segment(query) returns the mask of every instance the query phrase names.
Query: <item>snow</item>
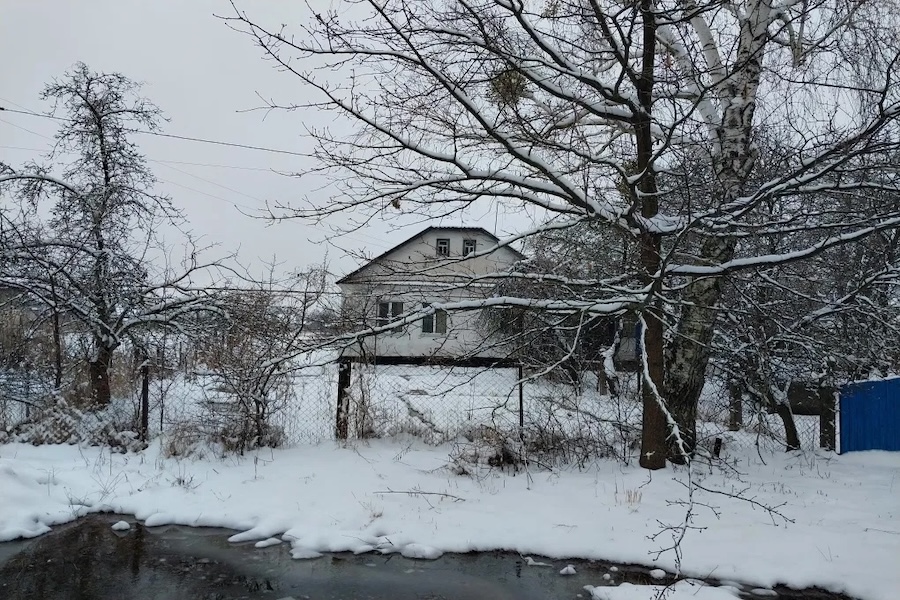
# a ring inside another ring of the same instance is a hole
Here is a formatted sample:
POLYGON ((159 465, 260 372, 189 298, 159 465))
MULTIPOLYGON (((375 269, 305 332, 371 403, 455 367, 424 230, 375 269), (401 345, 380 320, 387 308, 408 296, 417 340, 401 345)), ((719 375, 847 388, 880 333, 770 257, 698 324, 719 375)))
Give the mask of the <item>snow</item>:
POLYGON ((410 543, 403 547, 401 551, 402 556, 407 558, 433 560, 439 558, 443 553, 443 552, 433 547, 422 544, 414 543, 410 543))
POLYGON ((294 548, 291 553, 293 559, 304 560, 320 558, 323 554, 315 551, 304 548, 294 548))
POLYGON ((616 586, 585 586, 585 590, 591 594, 591 600, 646 600, 656 598, 664 598, 668 600, 735 600, 740 597, 732 589, 725 587, 717 587, 702 585, 697 582, 689 581, 679 581, 668 587, 660 585, 637 585, 626 583, 616 586))
POLYGON ((664 570, 660 569, 652 569, 649 573, 652 578, 657 579, 662 579, 666 577, 666 573, 664 570))
POLYGON ((576 571, 574 566, 570 564, 569 564, 561 570, 559 571, 560 575, 575 575, 576 571))
MULTIPOLYGON (((410 438, 341 445, 332 443, 219 458, 167 458, 159 441, 141 453, 117 454, 96 447, 0 445, 0 541, 42 535, 55 526, 96 511, 130 515, 149 526, 173 524, 224 527, 236 530, 231 542, 269 542, 274 538, 289 543, 294 558, 314 558, 326 552, 376 552, 430 558, 442 552, 505 550, 557 560, 557 570, 574 557, 638 564, 677 573, 674 554, 655 554, 672 542, 666 533, 651 539, 664 526, 683 522, 686 472, 683 468, 652 473, 613 461, 598 461, 583 469, 512 471, 478 470, 471 476, 456 476, 448 466, 449 445, 432 447, 410 438), (629 503, 627 490, 641 490, 629 503)), ((749 502, 698 490, 692 526, 683 543, 682 575, 751 583, 751 587, 768 588, 780 583, 799 588, 815 585, 867 600, 894 600, 900 581, 896 560, 900 552, 900 506, 896 500, 900 477, 900 453, 864 452, 845 455, 770 454, 735 450, 728 469, 697 467, 694 474, 706 489, 749 496, 759 503, 776 506, 790 521, 774 517, 749 502)), ((728 587, 700 588, 695 600, 733 599, 728 587)), ((628 594, 633 586, 604 587, 601 593, 628 594)))
POLYGON ((119 521, 111 526, 112 530, 117 531, 127 531, 131 529, 131 525, 125 521, 119 521))

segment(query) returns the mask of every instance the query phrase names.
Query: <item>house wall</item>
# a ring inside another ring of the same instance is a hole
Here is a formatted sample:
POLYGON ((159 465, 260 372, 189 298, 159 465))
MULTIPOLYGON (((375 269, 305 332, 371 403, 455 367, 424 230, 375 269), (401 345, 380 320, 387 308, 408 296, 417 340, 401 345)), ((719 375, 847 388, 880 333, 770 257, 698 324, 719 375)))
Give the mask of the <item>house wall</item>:
MULTIPOLYGON (((359 344, 346 350, 345 356, 412 356, 461 357, 468 356, 491 357, 505 357, 507 352, 494 341, 486 339, 485 330, 481 323, 481 310, 453 311, 447 314, 447 333, 426 333, 422 331, 422 320, 418 320, 395 330, 367 337, 359 344)), ((436 291, 419 287, 414 282, 406 285, 341 284, 344 297, 343 312, 349 324, 365 327, 371 327, 376 325, 378 303, 383 302, 404 302, 404 312, 415 310, 425 304, 438 304, 476 299, 489 293, 489 287, 462 288, 449 291, 436 291)))
MULTIPOLYGON (((521 258, 516 252, 508 248, 502 248, 483 256, 463 257, 463 244, 465 239, 474 239, 476 243, 475 254, 493 247, 497 241, 486 232, 478 229, 432 229, 373 262, 341 284, 344 317, 351 328, 375 327, 379 302, 404 302, 404 313, 427 304, 438 304, 485 298, 494 286, 491 281, 471 282, 471 278, 505 271, 521 258), (449 239, 449 256, 437 256, 436 247, 439 238, 449 239), (448 284, 460 286, 447 290, 448 284)), ((393 331, 371 336, 345 352, 349 355, 462 357, 466 356, 503 357, 507 352, 485 337, 484 329, 481 325, 481 310, 453 311, 448 313, 447 333, 424 333, 421 320, 393 331)))
MULTIPOLYGON (((496 280, 472 281, 472 277, 485 276, 506 271, 522 257, 509 248, 501 248, 487 255, 468 258, 463 256, 463 239, 476 240, 476 254, 494 246, 497 241, 482 229, 428 229, 419 237, 409 241, 344 279, 339 285, 342 291, 342 310, 346 327, 353 332, 376 326, 379 302, 404 302, 404 312, 409 312, 426 304, 438 304, 485 298, 490 294, 496 280), (439 238, 450 239, 450 256, 436 256, 436 245, 439 238)), ((344 351, 346 356, 443 357, 471 357, 506 358, 510 352, 500 341, 487 335, 481 309, 467 311, 454 311, 449 314, 447 333, 424 333, 420 320, 397 329, 365 338, 355 346, 344 351)), ((623 328, 615 356, 616 367, 628 370, 636 368, 638 344, 634 328, 632 324, 623 328)))
POLYGON ((404 277, 403 281, 408 281, 411 275, 422 282, 477 275, 484 275, 505 270, 520 259, 514 251, 505 247, 487 255, 470 258, 464 258, 462 254, 463 239, 476 239, 476 254, 497 244, 487 233, 479 230, 429 230, 420 237, 408 243, 369 265, 355 277, 352 281, 368 280, 391 281, 394 276, 404 277), (436 256, 436 243, 439 238, 450 239, 450 255, 446 257, 436 256))

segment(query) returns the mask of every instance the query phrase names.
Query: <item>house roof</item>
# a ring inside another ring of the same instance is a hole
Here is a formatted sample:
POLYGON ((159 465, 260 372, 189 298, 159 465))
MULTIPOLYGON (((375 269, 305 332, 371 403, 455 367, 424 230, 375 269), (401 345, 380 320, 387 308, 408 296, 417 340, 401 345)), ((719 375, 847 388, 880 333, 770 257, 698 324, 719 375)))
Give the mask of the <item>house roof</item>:
MULTIPOLYGON (((406 246, 417 240, 430 232, 438 231, 443 232, 476 232, 485 236, 491 239, 496 243, 501 243, 500 239, 483 228, 479 227, 446 227, 430 226, 425 229, 412 236, 399 244, 389 249, 368 261, 355 270, 341 278, 335 283, 339 284, 347 282, 371 265, 377 262, 393 252, 406 246)), ((514 253, 519 260, 526 259, 525 255, 510 246, 504 246, 514 253)))

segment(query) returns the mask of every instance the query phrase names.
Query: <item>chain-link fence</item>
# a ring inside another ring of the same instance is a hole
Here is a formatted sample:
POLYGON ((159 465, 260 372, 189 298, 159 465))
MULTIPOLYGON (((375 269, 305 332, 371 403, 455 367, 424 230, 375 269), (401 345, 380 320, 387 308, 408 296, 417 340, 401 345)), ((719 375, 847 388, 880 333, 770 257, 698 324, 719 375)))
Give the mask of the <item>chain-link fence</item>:
POLYGON ((790 386, 783 406, 765 405, 755 402, 729 387, 724 380, 714 376, 708 378, 698 405, 698 429, 699 443, 713 449, 717 438, 728 447, 776 452, 785 450, 791 441, 789 430, 791 422, 796 429, 796 440, 801 450, 814 450, 820 448, 835 449, 835 402, 833 390, 816 390, 815 394, 798 386, 790 386), (821 397, 812 398, 820 393, 821 397))
MULTIPOLYGON (((642 407, 638 374, 623 372, 611 379, 591 373, 583 374, 578 385, 514 368, 400 364, 380 365, 351 363, 342 410, 338 410, 338 435, 349 439, 411 434, 433 443, 480 437, 506 440, 522 450, 573 461, 590 456, 614 456, 626 459, 635 457, 639 450, 642 407)), ((757 449, 776 453, 787 448, 788 438, 783 418, 770 409, 747 401, 736 403, 723 382, 711 377, 698 406, 698 445, 710 454, 721 454, 724 449, 757 449)), ((822 446, 819 415, 791 414, 801 450, 812 450, 822 446)))
MULTIPOLYGON (((145 405, 140 370, 121 374, 114 403, 100 411, 83 411, 52 396, 35 395, 26 402, 10 394, 0 395, 0 429, 7 439, 41 442, 89 441, 99 443, 137 438, 146 419, 147 436, 181 440, 175 454, 198 442, 219 442, 238 450, 260 445, 296 446, 334 440, 411 435, 429 443, 489 441, 496 446, 550 461, 575 461, 598 456, 633 458, 640 449, 641 403, 637 373, 619 373, 613 376, 584 373, 577 386, 544 373, 524 371, 514 364, 395 364, 339 363, 326 358, 275 376, 262 392, 214 374, 157 368, 148 373, 145 405)), ((783 417, 749 402, 738 403, 720 379, 710 378, 698 407, 698 445, 711 453, 736 449, 784 450, 788 441, 783 417)), ((793 414, 801 450, 820 448, 820 416, 793 414)))
POLYGON ((518 367, 437 366, 404 364, 378 365, 359 363, 346 363, 341 367, 350 370, 337 425, 339 436, 350 438, 383 437, 409 433, 431 443, 440 443, 471 434, 480 427, 490 426, 512 431, 519 426, 522 415, 518 367))
MULTIPOLYGON (((334 439, 336 406, 337 364, 331 362, 293 369, 289 372, 273 375, 263 391, 215 374, 174 375, 151 380, 148 407, 150 436, 175 432, 185 434, 187 430, 201 432, 206 439, 223 441, 243 448, 258 445, 292 446, 317 443, 334 439)), ((140 412, 140 398, 136 394, 130 399, 135 411, 140 412)))
POLYGON ((248 379, 227 378, 215 373, 186 372, 182 369, 155 367, 146 374, 146 401, 144 394, 144 375, 140 369, 117 372, 110 406, 89 408, 89 401, 72 394, 59 394, 31 385, 29 394, 24 394, 21 382, 6 381, 0 388, 0 441, 20 441, 34 443, 58 443, 81 442, 131 446, 130 441, 145 437, 147 441, 163 436, 177 439, 180 453, 197 443, 222 442, 230 449, 242 449, 258 445, 290 446, 334 440, 337 378, 337 363, 327 362, 272 375, 262 390, 243 385, 248 379))
POLYGON ((434 444, 450 442, 480 446, 487 460, 504 461, 535 460, 555 463, 581 460, 599 456, 632 457, 639 447, 641 409, 633 378, 624 377, 614 382, 617 393, 614 397, 607 393, 608 380, 586 373, 577 386, 537 372, 530 373, 515 365, 427 364, 380 364, 344 363, 341 380, 344 387, 337 413, 337 437, 350 439, 410 435, 434 444))

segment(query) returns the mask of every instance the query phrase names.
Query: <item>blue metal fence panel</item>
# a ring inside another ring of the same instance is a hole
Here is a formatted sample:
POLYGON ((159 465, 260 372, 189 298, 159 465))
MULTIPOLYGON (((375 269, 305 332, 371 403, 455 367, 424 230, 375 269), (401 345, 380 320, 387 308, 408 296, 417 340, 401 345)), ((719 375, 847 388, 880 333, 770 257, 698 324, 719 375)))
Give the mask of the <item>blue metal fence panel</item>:
POLYGON ((868 450, 879 450, 900 451, 900 378, 886 380, 855 383, 843 387, 841 391, 840 406, 840 453, 868 450))

